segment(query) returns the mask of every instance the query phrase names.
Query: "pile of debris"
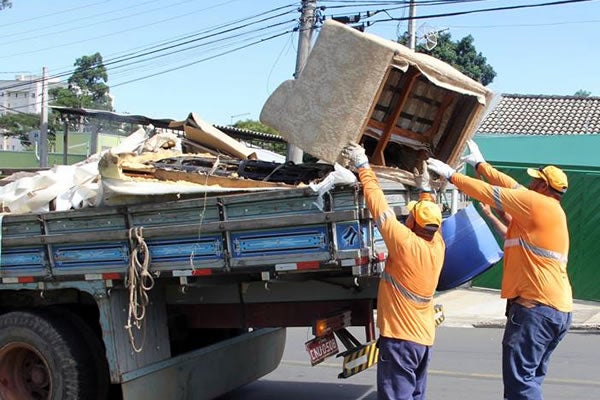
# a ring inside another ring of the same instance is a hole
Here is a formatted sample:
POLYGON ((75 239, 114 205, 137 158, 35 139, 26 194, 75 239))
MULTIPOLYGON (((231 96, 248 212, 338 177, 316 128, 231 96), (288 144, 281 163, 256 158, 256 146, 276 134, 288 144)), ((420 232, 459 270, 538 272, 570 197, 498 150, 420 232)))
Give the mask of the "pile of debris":
MULTIPOLYGON (((274 162, 259 158, 259 153, 265 159, 265 151, 258 152, 233 138, 191 113, 185 121, 172 121, 169 125, 170 130, 156 128, 151 125, 144 128, 140 127, 115 147, 94 155, 76 165, 59 165, 47 170, 24 175, 7 177, 8 183, 0 188, 1 212, 12 213, 42 212, 105 205, 115 205, 168 200, 207 194, 291 189, 310 185, 316 189, 336 168, 333 164, 319 163, 299 164, 274 162), (182 136, 172 132, 183 131, 182 136)), ((328 186, 340 182, 351 183, 356 178, 347 172, 337 173, 326 181, 328 186)))

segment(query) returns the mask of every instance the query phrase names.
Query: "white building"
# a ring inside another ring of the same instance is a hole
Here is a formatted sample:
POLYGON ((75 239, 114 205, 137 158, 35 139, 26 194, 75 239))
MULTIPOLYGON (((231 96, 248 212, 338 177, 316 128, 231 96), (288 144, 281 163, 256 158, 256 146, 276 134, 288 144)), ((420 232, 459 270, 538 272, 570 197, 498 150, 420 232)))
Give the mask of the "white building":
MULTIPOLYGON (((14 80, 0 80, 0 115, 22 112, 22 113, 41 114, 42 92, 42 77, 34 75, 17 75, 14 80)), ((56 78, 48 78, 48 89, 60 86, 65 86, 56 78)))

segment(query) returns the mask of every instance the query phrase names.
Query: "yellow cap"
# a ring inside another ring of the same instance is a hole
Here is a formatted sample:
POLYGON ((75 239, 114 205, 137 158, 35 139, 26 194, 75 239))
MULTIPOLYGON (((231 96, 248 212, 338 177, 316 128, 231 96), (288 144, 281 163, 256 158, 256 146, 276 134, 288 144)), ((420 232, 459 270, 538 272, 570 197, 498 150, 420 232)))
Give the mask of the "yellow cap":
POLYGON ((411 212, 417 224, 422 227, 426 227, 428 225, 435 225, 438 227, 440 226, 442 219, 441 211, 439 206, 435 203, 431 201, 424 200, 422 201, 410 201, 407 205, 409 212, 411 212))
POLYGON ((527 169, 527 173, 532 177, 544 180, 546 182, 555 190, 561 193, 566 193, 568 186, 568 180, 566 175, 561 169, 553 165, 549 165, 539 169, 529 168, 527 169))

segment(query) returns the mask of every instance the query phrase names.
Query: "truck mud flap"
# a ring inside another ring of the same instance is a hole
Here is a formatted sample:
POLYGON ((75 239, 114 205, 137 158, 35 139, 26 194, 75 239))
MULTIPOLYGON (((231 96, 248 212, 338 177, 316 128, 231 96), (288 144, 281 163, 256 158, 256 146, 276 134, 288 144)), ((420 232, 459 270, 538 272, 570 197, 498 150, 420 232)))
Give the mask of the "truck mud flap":
POLYGON ((352 349, 339 355, 343 357, 343 370, 338 376, 338 378, 343 379, 347 378, 365 370, 377 363, 379 351, 376 339, 362 346, 352 349))
POLYGON ((434 305, 434 316, 435 326, 437 327, 442 323, 444 322, 445 318, 444 310, 443 309, 443 305, 439 304, 435 304, 437 305, 434 305))
POLYGON ((285 328, 258 329, 258 330, 162 361, 134 371, 123 374, 122 379, 123 400, 146 399, 182 399, 207 400, 212 399, 243 385, 258 379, 272 371, 279 365, 285 345, 286 335, 285 328))
MULTIPOLYGON (((345 328, 335 332, 338 337, 349 350, 338 355, 338 357, 343 357, 343 369, 337 378, 344 379, 350 377, 369 368, 377 363, 379 351, 376 340, 371 341, 363 345, 352 347, 353 343, 355 346, 358 342, 345 328)), ((435 326, 438 327, 445 319, 443 308, 441 304, 434 305, 434 316, 435 326)))

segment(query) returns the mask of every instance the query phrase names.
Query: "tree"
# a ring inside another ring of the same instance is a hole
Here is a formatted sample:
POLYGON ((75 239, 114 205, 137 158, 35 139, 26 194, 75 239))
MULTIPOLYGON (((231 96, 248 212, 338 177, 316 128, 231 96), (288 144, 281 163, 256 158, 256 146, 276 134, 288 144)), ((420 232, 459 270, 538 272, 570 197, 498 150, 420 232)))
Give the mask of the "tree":
MULTIPOLYGON (((244 121, 237 121, 233 126, 240 129, 244 129, 252 131, 257 132, 280 136, 279 132, 268 126, 263 124, 258 121, 249 119, 244 121)), ((260 140, 258 144, 261 148, 275 152, 282 155, 286 155, 287 149, 287 145, 284 143, 272 142, 265 140, 260 140)))
MULTIPOLYGON (((67 81, 68 87, 56 87, 49 90, 50 101, 52 105, 62 106, 76 108, 86 108, 113 111, 112 104, 112 100, 109 95, 109 87, 106 83, 108 79, 107 71, 103 64, 102 55, 98 52, 90 56, 84 56, 76 60, 74 64, 75 68, 73 73, 67 81)), ((58 113, 53 112, 49 120, 49 126, 51 130, 58 130, 63 123, 60 119, 58 113)), ((69 120, 69 125, 74 129, 81 131, 83 123, 83 118, 74 118, 69 120)))
POLYGON ((591 96, 591 92, 586 90, 581 89, 576 92, 575 92, 574 96, 583 97, 589 97, 591 96))
POLYGON ((28 134, 31 131, 39 129, 40 121, 40 116, 35 114, 19 113, 13 114, 11 113, 0 116, 0 129, 5 130, 5 135, 10 136, 16 136, 20 137, 21 143, 26 146, 31 145, 28 134))
POLYGON ((9 0, 1 0, 0 5, 0 10, 2 10, 6 8, 11 8, 12 6, 12 2, 9 0))
POLYGON ((76 68, 71 76, 68 80, 68 87, 54 88, 49 91, 53 104, 63 106, 72 107, 89 108, 112 111, 112 100, 109 95, 108 77, 101 54, 98 52, 90 56, 84 56, 76 60, 74 64, 76 68))
MULTIPOLYGON (((437 44, 433 49, 428 50, 422 45, 416 45, 416 52, 426 53, 451 65, 464 74, 486 86, 492 82, 496 75, 492 66, 487 63, 487 59, 481 53, 477 51, 473 43, 474 39, 470 34, 457 41, 453 41, 450 33, 446 32, 438 33, 437 44)), ((405 33, 398 41, 405 46, 408 42, 408 33, 405 33)))

